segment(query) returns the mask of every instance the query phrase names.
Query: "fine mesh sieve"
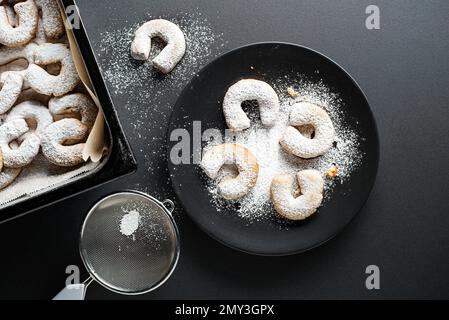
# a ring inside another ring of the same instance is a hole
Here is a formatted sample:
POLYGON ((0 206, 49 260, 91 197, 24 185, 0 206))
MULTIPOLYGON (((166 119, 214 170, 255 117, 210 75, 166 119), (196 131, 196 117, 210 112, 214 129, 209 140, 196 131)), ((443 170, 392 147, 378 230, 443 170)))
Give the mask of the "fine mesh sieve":
MULTIPOLYGON (((91 276, 83 287, 83 292, 93 279, 111 291, 123 294, 133 295, 142 294, 154 290, 167 280, 176 266, 179 256, 179 235, 178 230, 171 214, 175 205, 169 200, 161 202, 145 194, 134 191, 113 194, 101 200, 91 209, 85 219, 81 230, 80 243, 80 255, 91 276)), ((59 294, 56 298, 65 298, 59 294)))

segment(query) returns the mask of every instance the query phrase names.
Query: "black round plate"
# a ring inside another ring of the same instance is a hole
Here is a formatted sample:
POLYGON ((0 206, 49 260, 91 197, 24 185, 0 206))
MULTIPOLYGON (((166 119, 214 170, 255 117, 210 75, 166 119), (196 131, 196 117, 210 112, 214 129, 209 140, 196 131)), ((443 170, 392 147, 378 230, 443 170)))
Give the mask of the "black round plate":
POLYGON ((174 189, 186 211, 201 228, 213 238, 228 246, 248 253, 262 255, 285 255, 298 253, 320 245, 333 237, 344 228, 363 206, 368 197, 374 183, 378 167, 379 151, 379 143, 376 125, 368 103, 362 91, 350 75, 334 62, 316 51, 301 46, 285 43, 258 43, 239 48, 221 56, 200 71, 190 82, 179 97, 174 109, 168 131, 168 164, 174 189), (299 72, 312 81, 322 81, 339 94, 346 109, 346 122, 357 124, 354 128, 361 137, 361 150, 364 154, 361 165, 354 171, 349 180, 336 186, 330 198, 316 214, 304 222, 292 224, 287 228, 281 227, 277 219, 248 223, 229 209, 218 211, 211 202, 211 197, 205 186, 203 175, 197 164, 174 165, 170 160, 170 151, 177 142, 170 141, 170 133, 175 129, 184 128, 189 132, 192 140, 191 159, 197 150, 193 150, 198 137, 193 134, 193 121, 201 121, 203 131, 209 128, 218 128, 224 132, 225 123, 220 104, 228 88, 242 78, 255 78, 263 81, 268 75, 272 78, 299 72))

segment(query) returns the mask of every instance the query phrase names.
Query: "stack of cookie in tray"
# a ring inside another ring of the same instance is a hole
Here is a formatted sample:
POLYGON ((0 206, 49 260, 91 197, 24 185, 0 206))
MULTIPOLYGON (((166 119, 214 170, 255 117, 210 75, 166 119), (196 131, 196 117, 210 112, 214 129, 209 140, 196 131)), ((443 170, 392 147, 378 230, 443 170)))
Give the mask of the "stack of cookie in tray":
POLYGON ((86 140, 95 122, 98 110, 96 105, 86 93, 77 71, 68 43, 63 20, 56 0, 0 0, 0 190, 5 189, 18 177, 25 168, 38 158, 58 167, 75 167, 84 163, 82 154, 86 140))

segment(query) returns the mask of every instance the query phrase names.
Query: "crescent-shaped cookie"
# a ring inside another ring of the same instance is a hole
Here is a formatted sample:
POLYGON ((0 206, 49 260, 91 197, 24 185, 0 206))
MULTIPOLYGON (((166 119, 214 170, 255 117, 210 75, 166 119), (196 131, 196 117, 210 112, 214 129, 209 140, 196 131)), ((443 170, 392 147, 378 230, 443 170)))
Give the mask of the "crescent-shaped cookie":
POLYGON ((314 214, 321 205, 323 198, 324 181, 319 172, 315 170, 304 170, 297 173, 297 175, 279 175, 273 178, 271 185, 271 197, 273 205, 278 214, 286 219, 295 221, 299 220, 303 220, 314 214), (300 195, 294 194, 299 191, 300 195))
POLYGON ((257 181, 259 170, 259 165, 257 160, 250 150, 242 145, 227 143, 212 147, 206 151, 201 162, 201 167, 208 176, 213 179, 217 178, 219 172, 223 165, 235 165, 238 170, 238 175, 235 177, 224 177, 218 184, 218 193, 224 198, 230 200, 236 200, 247 194, 255 185, 257 181))
POLYGON ((259 106, 261 121, 263 125, 268 127, 273 126, 277 118, 280 108, 279 99, 273 88, 268 84, 262 81, 251 79, 245 79, 237 82, 229 88, 224 98, 223 105, 223 111, 228 128, 234 131, 241 131, 250 127, 250 121, 248 117, 242 109, 242 102, 247 101, 256 100, 259 106))

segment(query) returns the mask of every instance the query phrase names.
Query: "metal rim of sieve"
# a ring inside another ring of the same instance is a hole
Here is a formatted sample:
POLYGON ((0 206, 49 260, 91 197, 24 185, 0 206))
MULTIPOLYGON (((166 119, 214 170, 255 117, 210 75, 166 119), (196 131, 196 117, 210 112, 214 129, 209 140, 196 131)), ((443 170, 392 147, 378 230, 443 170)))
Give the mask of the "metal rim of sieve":
POLYGON ((87 286, 94 280, 106 289, 119 294, 128 295, 139 295, 151 292, 163 285, 170 277, 176 268, 180 254, 180 237, 178 228, 172 214, 175 207, 173 202, 167 199, 162 202, 147 194, 139 191, 131 190, 125 190, 127 191, 116 192, 104 197, 93 205, 84 219, 81 229, 79 241, 79 252, 83 263, 91 278, 91 280, 86 280, 87 286), (122 196, 125 195, 137 195, 157 205, 167 216, 173 228, 175 236, 175 257, 169 270, 160 281, 155 284, 150 288, 138 291, 125 291, 113 286, 108 285, 105 281, 100 278, 90 265, 87 257, 83 253, 83 247, 82 243, 83 235, 87 222, 91 216, 100 205, 106 201, 118 196, 122 196))

